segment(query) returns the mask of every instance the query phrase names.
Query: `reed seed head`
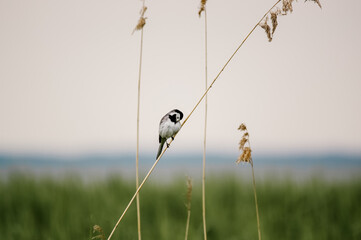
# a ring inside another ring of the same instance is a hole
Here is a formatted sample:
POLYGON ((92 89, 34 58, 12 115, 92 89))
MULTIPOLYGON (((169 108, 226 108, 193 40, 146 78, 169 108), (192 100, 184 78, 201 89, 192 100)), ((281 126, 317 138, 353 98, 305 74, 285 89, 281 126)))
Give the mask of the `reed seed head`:
POLYGON ((246 125, 242 123, 237 129, 244 133, 239 143, 239 150, 241 150, 242 151, 237 160, 236 161, 237 164, 242 163, 240 162, 249 163, 253 166, 253 163, 251 153, 252 151, 250 147, 249 136, 249 134, 246 125), (244 146, 247 144, 249 146, 244 146))
POLYGON ((247 130, 246 125, 242 123, 238 128, 238 130, 242 131, 246 131, 247 130))
MULTIPOLYGON (((278 17, 279 15, 284 16, 288 14, 293 12, 293 2, 296 0, 282 0, 282 9, 279 8, 275 6, 271 10, 269 14, 259 23, 259 26, 263 28, 265 30, 267 37, 270 43, 272 41, 274 34, 275 31, 278 25, 278 17), (271 20, 272 29, 268 23, 269 16, 271 20)), ((321 9, 322 7, 319 0, 305 0, 305 2, 308 1, 312 1, 316 3, 321 9)))
POLYGON ((201 17, 201 14, 204 10, 205 12, 205 7, 207 0, 201 0, 201 3, 199 8, 199 12, 198 13, 199 17, 201 17))
POLYGON ((293 5, 292 5, 294 0, 283 0, 282 3, 282 10, 284 15, 285 15, 289 12, 291 12, 292 14, 293 10, 293 5))
POLYGON ((251 153, 251 151, 250 147, 244 147, 243 150, 242 154, 239 156, 236 162, 238 165, 240 162, 249 163, 252 165, 253 165, 251 153))
POLYGON ((145 6, 144 5, 140 11, 140 17, 137 24, 132 33, 132 35, 135 31, 142 30, 146 23, 146 19, 148 18, 144 17, 145 11, 146 13, 147 7, 145 6))
POLYGON ((92 239, 98 239, 105 240, 106 238, 102 228, 98 225, 94 225, 93 228, 93 235, 96 231, 97 232, 100 234, 91 238, 92 239))
POLYGON ((268 15, 259 25, 260 27, 264 29, 267 35, 269 42, 273 41, 272 40, 272 37, 271 28, 268 24, 267 21, 268 23, 268 15))
POLYGON ((247 138, 243 137, 240 142, 239 145, 239 150, 243 150, 244 146, 248 140, 247 138))
POLYGON ((275 11, 270 13, 271 17, 272 25, 272 35, 273 35, 278 25, 277 17, 279 13, 280 15, 280 10, 278 9, 275 11))

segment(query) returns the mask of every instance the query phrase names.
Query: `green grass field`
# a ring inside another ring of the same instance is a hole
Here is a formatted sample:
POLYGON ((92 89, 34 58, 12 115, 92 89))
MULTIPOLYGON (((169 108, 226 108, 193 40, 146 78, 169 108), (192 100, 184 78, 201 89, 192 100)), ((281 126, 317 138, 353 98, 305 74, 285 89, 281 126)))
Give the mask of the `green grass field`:
MULTIPOLYGON (((6 180, 0 181, 0 238, 8 240, 60 239, 92 239, 92 225, 101 225, 107 237, 134 192, 133 183, 117 178, 109 178, 105 180, 85 183, 75 177, 70 177, 63 180, 55 180, 51 178, 36 178, 17 174, 11 176, 6 180)), ((301 183, 268 179, 268 181, 257 182, 257 190, 259 203, 262 239, 322 240, 341 239, 361 239, 361 180, 344 182, 326 182, 314 179, 301 183)), ((242 182, 231 176, 207 180, 206 196, 208 239, 212 240, 221 239, 258 239, 254 201, 251 182, 242 182)), ((184 239, 187 212, 185 207, 186 179, 179 179, 166 184, 157 184, 151 181, 146 183, 140 194, 143 239, 171 240, 184 239)), ((202 228, 200 182, 193 182, 192 209, 188 239, 203 239, 202 228)), ((121 223, 112 239, 137 239, 136 212, 134 204, 121 223)))

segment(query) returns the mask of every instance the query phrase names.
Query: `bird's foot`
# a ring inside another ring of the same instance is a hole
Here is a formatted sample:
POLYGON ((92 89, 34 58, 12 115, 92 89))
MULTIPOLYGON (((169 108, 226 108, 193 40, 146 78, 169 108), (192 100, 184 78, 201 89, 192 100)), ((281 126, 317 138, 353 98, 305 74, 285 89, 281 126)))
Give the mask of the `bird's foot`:
POLYGON ((172 135, 172 138, 171 136, 173 142, 174 138, 172 135))

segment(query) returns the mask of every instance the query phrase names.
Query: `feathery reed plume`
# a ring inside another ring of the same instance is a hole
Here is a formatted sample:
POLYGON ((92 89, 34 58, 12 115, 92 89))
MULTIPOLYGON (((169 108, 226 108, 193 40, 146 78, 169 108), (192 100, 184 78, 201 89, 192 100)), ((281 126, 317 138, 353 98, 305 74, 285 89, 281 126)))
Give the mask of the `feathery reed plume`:
POLYGON ((98 225, 94 225, 93 228, 93 234, 97 232, 99 233, 99 234, 91 238, 92 239, 99 239, 104 240, 106 239, 102 228, 98 225))
POLYGON ((260 27, 264 29, 267 35, 269 42, 273 41, 272 40, 272 36, 271 29, 267 22, 268 22, 268 15, 261 24, 260 22, 260 27))
MULTIPOLYGON (((207 240, 206 221, 206 217, 205 196, 205 178, 206 170, 205 172, 206 164, 206 148, 207 130, 208 100, 208 96, 206 93, 205 98, 205 110, 204 131, 204 136, 203 153, 202 174, 202 210, 203 230, 204 240, 207 240)), ((207 17, 206 0, 201 0, 201 2, 200 9, 198 13, 200 18, 201 17, 201 13, 204 12, 204 19, 205 25, 204 23, 205 43, 205 90, 207 90, 208 86, 208 46, 207 41, 208 43, 207 34, 207 17)))
MULTIPOLYGON (((293 12, 293 4, 294 0, 282 0, 282 9, 281 9, 275 6, 281 1, 279 0, 274 6, 269 13, 270 16, 267 15, 263 18, 259 25, 259 26, 265 30, 268 40, 270 43, 272 41, 274 34, 275 31, 278 25, 278 16, 284 16, 288 14, 293 12), (268 20, 269 16, 271 18, 272 24, 272 29, 268 24, 268 20)), ((319 7, 322 8, 320 3, 319 0, 305 0, 305 2, 308 1, 312 1, 318 4, 319 7)))
POLYGON ((294 0, 283 0, 282 3, 282 10, 284 15, 287 15, 288 12, 292 13, 293 11, 293 5, 292 5, 294 0))
POLYGON ((242 152, 238 158, 236 162, 238 164, 241 162, 246 163, 250 163, 252 170, 253 186, 255 201, 257 219, 258 239, 261 240, 260 222, 259 217, 258 204, 256 192, 256 187, 254 171, 253 162, 251 154, 251 150, 249 138, 249 134, 246 125, 242 123, 239 127, 238 130, 239 130, 244 133, 243 134, 242 138, 239 144, 239 148, 242 152), (247 145, 247 146, 244 145, 248 144, 247 145))
POLYGON ((207 0, 201 0, 201 4, 200 5, 198 14, 200 18, 202 12, 206 10, 204 9, 207 7, 205 7, 207 0))
POLYGON ((191 178, 188 177, 187 180, 187 192, 186 196, 187 202, 185 205, 187 209, 187 220, 186 225, 185 240, 189 239, 188 238, 189 224, 190 220, 191 208, 192 188, 192 182, 191 178))
POLYGON ((272 25, 272 35, 273 35, 278 25, 277 17, 281 12, 278 8, 277 10, 270 13, 271 17, 272 25))
MULTIPOLYGON (((239 50, 244 44, 259 25, 262 21, 281 0, 277 0, 277 1, 262 17, 250 31, 238 46, 223 66, 206 90, 200 98, 186 118, 184 120, 181 126, 181 128, 184 126, 195 110, 199 105, 217 80, 224 70, 228 65, 239 50)), ((123 218, 136 197, 139 192, 151 174, 158 163, 159 161, 167 150, 169 148, 164 148, 164 149, 161 153, 148 172, 127 205, 112 230, 107 240, 110 240, 116 229, 123 218)), ((168 144, 170 146, 171 144, 179 133, 175 134, 168 144)), ((258 206, 256 209, 258 213, 258 206)), ((254 183, 254 188, 255 186, 255 181, 254 183)), ((255 197, 256 199, 256 195, 255 193, 255 197)))
MULTIPOLYGON (((141 1, 143 2, 142 8, 140 12, 140 18, 137 25, 134 30, 133 34, 135 30, 141 30, 140 53, 139 68, 138 85, 138 89, 137 110, 137 140, 136 145, 137 143, 136 154, 136 189, 138 189, 139 185, 139 129, 140 107, 140 96, 141 76, 142 64, 143 42, 143 28, 145 24, 145 19, 144 15, 147 9, 145 5, 145 0, 141 1)), ((136 198, 137 212, 137 224, 138 236, 138 240, 141 240, 141 225, 140 208, 140 204, 139 193, 136 198)))
POLYGON ((147 9, 146 5, 145 7, 144 4, 145 0, 143 0, 143 5, 141 10, 140 11, 140 17, 137 24, 132 33, 132 35, 135 31, 142 30, 146 23, 146 21, 147 17, 144 17, 144 15, 147 9))

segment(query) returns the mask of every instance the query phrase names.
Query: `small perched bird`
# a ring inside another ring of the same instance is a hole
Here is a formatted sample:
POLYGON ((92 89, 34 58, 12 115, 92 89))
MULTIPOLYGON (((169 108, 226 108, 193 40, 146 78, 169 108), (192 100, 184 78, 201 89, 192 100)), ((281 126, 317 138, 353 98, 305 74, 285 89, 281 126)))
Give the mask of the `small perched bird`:
MULTIPOLYGON (((174 109, 166 114, 161 120, 159 126, 159 146, 157 156, 156 158, 157 160, 162 151, 164 143, 166 143, 166 140, 171 137, 174 141, 174 135, 180 130, 181 126, 180 120, 183 118, 183 113, 177 109, 174 109)), ((167 142, 167 147, 169 146, 167 142)))

